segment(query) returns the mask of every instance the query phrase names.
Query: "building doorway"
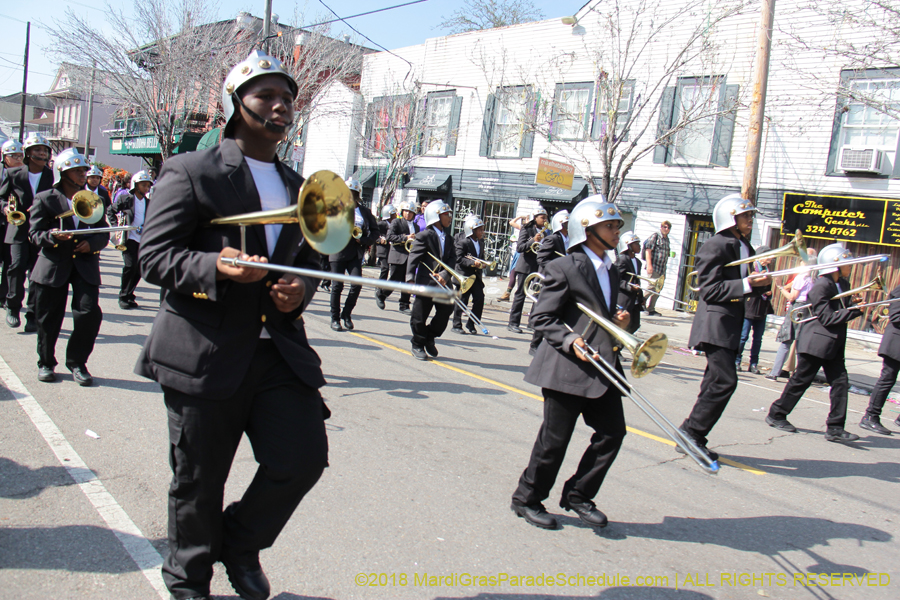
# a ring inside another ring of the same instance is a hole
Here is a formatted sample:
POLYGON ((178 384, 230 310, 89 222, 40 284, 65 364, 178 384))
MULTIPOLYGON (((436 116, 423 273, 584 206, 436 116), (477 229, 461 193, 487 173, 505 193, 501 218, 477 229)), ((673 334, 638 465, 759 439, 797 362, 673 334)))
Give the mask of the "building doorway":
MULTIPOLYGON (((682 254, 682 261, 679 268, 678 299, 689 304, 695 309, 698 298, 698 294, 690 289, 690 285, 696 285, 695 281, 689 280, 688 275, 695 270, 696 256, 705 241, 715 234, 714 224, 706 217, 691 217, 688 222, 688 230, 685 240, 685 244, 682 254)), ((675 310, 684 310, 684 305, 676 304, 675 310)))

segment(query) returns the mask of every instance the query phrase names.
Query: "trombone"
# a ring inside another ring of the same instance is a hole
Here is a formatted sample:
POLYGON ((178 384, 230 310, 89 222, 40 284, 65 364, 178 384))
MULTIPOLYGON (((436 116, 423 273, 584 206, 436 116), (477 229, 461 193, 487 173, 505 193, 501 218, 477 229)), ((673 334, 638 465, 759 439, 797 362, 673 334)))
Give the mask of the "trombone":
MULTIPOLYGON (((449 273, 454 278, 459 282, 461 293, 465 294, 475 282, 475 274, 466 278, 435 257, 430 253, 427 254, 449 273)), ((490 335, 489 331, 483 323, 458 297, 454 297, 454 302, 472 321, 478 325, 484 335, 490 335)), ((440 288, 453 292, 445 285, 438 280, 437 271, 426 264, 426 268, 430 271, 430 276, 440 288)))
POLYGON ((791 256, 799 258, 802 262, 806 263, 810 260, 807 252, 807 248, 803 236, 802 231, 798 229, 795 232, 794 238, 787 244, 781 247, 746 258, 733 261, 725 265, 726 267, 737 266, 737 265, 751 263, 757 260, 771 258, 776 258, 784 256, 791 256))
MULTIPOLYGON (((352 200, 350 190, 339 176, 331 171, 321 170, 310 175, 301 187, 297 204, 280 209, 247 213, 214 219, 208 224, 213 225, 234 225, 240 227, 241 252, 246 255, 246 226, 277 224, 299 224, 305 240, 313 250, 326 255, 338 253, 345 247, 352 235, 355 205, 352 200)), ((258 269, 360 285, 367 285, 389 290, 429 297, 442 304, 452 304, 457 296, 453 290, 441 289, 436 287, 375 279, 267 263, 253 262, 236 258, 221 258, 222 263, 232 266, 258 269)))
POLYGON ((655 292, 661 292, 664 286, 665 280, 665 275, 662 275, 657 278, 651 278, 647 277, 634 273, 630 273, 631 277, 639 279, 644 281, 649 282, 648 291, 655 292))
MULTIPOLYGON (((870 282, 862 286, 838 294, 832 297, 829 301, 838 299, 870 291, 885 293, 886 291, 883 278, 879 274, 870 282)), ((790 318, 793 323, 799 324, 818 319, 816 314, 806 318, 801 318, 804 310, 808 312, 811 310, 809 305, 803 305, 792 310, 790 314, 790 318)), ((849 308, 861 308, 879 305, 886 305, 895 300, 873 302, 862 304, 855 304, 849 308)))
POLYGON ((73 216, 80 222, 89 225, 99 222, 103 217, 105 212, 102 200, 98 195, 87 190, 81 190, 72 197, 72 208, 65 212, 58 214, 55 218, 60 220, 60 230, 51 230, 51 234, 67 235, 108 233, 137 230, 138 226, 115 226, 103 228, 96 228, 69 230, 63 230, 62 219, 73 216))
POLYGON ((528 275, 523 282, 526 298, 527 298, 536 304, 538 300, 538 296, 542 288, 544 277, 545 276, 537 272, 535 272, 528 275))
POLYGON ((17 210, 17 200, 14 195, 10 195, 6 214, 7 216, 8 223, 16 227, 24 225, 26 221, 26 215, 21 211, 17 210))
POLYGON ((541 240, 536 240, 531 243, 526 251, 527 252, 529 251, 536 254, 540 248, 542 242, 545 238, 546 232, 549 228, 546 224, 541 228, 534 237, 541 236, 541 240))
POLYGON ((492 270, 496 269, 498 262, 495 258, 492 262, 489 262, 485 259, 478 258, 472 255, 467 255, 466 258, 475 261, 479 262, 483 265, 480 267, 475 267, 482 269, 492 270))
POLYGON ((390 244, 393 245, 402 245, 404 246, 406 251, 409 252, 411 251, 413 242, 413 239, 407 239, 406 241, 402 242, 395 242, 390 244))

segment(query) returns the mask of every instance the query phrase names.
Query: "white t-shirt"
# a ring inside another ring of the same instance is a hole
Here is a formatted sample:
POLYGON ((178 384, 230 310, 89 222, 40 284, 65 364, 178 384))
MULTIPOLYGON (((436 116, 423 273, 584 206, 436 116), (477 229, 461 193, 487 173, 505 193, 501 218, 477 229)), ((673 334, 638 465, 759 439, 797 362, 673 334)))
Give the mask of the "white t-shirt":
POLYGON ((33 192, 33 195, 37 195, 38 191, 38 186, 43 172, 33 173, 29 171, 28 175, 30 184, 33 192))
POLYGON ((134 216, 132 226, 138 227, 139 229, 128 232, 128 238, 138 242, 141 240, 141 230, 144 223, 146 208, 146 199, 138 199, 135 195, 134 206, 134 216))
MULTIPOLYGON (((260 198, 262 211, 284 208, 290 203, 287 189, 278 172, 274 162, 263 162, 244 156, 249 166, 260 198)), ((265 225, 267 252, 270 258, 273 253, 282 228, 281 224, 265 225)))

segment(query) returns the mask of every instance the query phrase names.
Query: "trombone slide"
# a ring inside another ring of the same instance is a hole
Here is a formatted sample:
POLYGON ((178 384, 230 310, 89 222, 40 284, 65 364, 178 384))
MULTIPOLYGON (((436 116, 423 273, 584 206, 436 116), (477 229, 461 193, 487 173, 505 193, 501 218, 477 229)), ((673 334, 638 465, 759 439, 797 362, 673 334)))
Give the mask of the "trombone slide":
POLYGON ((81 235, 86 234, 88 235, 102 233, 109 233, 138 230, 138 226, 114 226, 116 227, 98 228, 89 228, 73 230, 50 230, 50 234, 71 235, 81 235))

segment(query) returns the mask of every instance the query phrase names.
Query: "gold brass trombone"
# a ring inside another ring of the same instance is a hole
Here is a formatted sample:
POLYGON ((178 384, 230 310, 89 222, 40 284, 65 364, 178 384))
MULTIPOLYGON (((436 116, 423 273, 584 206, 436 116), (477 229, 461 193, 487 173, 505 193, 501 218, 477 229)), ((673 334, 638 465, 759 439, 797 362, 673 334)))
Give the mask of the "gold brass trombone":
POLYGON ((351 237, 354 239, 360 239, 362 235, 362 228, 354 225, 352 229, 351 230, 351 237))
MULTIPOLYGON (((439 265, 450 274, 450 276, 457 280, 460 287, 460 293, 463 294, 467 293, 476 280, 476 276, 472 275, 468 277, 464 276, 450 267, 432 254, 428 253, 429 256, 439 265)), ((432 270, 432 274, 436 274, 435 270, 432 270)))
POLYGON ((26 215, 21 211, 17 210, 17 201, 15 195, 10 195, 7 210, 7 219, 8 223, 14 226, 21 226, 25 224, 26 220, 26 215))
POLYGON ((403 245, 408 253, 412 250, 413 239, 407 239, 406 241, 402 242, 395 242, 390 244, 393 245, 403 245))
POLYGON ((536 304, 538 300, 538 296, 542 288, 544 276, 537 272, 535 272, 528 275, 525 279, 523 283, 526 297, 534 303, 536 304))
MULTIPOLYGON (((469 319, 479 327, 484 335, 490 335, 489 331, 483 323, 465 303, 459 298, 454 298, 454 302, 459 309, 467 315, 469 319)), ((474 275, 462 280, 462 276, 453 270, 429 253, 435 261, 446 269, 452 276, 460 281, 460 286, 464 294, 476 280, 474 275)), ((425 266, 430 272, 430 276, 440 288, 450 291, 450 287, 437 279, 437 271, 426 264, 425 266)))
POLYGON ((750 263, 762 259, 795 256, 805 263, 810 260, 807 251, 807 247, 804 240, 802 232, 798 228, 795 232, 794 238, 787 244, 779 248, 751 256, 745 259, 740 259, 729 263, 725 265, 727 267, 750 263))
POLYGON ((665 275, 661 275, 661 276, 655 279, 639 275, 635 273, 630 273, 631 277, 639 279, 647 282, 650 284, 647 290, 654 292, 661 292, 664 286, 665 280, 665 275))
MULTIPOLYGON (((258 225, 298 223, 309 246, 321 254, 329 255, 340 252, 351 239, 356 205, 347 186, 341 177, 330 171, 322 170, 314 173, 307 178, 300 190, 297 204, 280 209, 260 211, 213 219, 209 225, 232 225, 240 227, 241 243, 241 252, 246 254, 246 226, 258 225)), ((402 283, 267 263, 258 263, 235 258, 221 258, 222 263, 232 266, 261 269, 359 285, 366 285, 394 291, 431 297, 438 303, 452 304, 457 296, 454 291, 431 286, 402 283)))
POLYGON ((467 255, 466 258, 471 260, 480 262, 483 265, 480 267, 476 267, 476 268, 492 270, 496 268, 498 262, 495 258, 493 261, 489 261, 471 255, 467 255))
MULTIPOLYGON (((878 274, 869 283, 835 295, 829 300, 834 300, 870 291, 885 293, 886 291, 883 278, 878 274)), ((804 311, 810 315, 810 305, 803 305, 792 310, 790 314, 791 321, 797 324, 803 323, 818 319, 818 315, 813 315, 806 318, 802 318, 804 311)), ((854 305, 850 308, 861 308, 878 305, 886 305, 894 300, 889 301, 873 302, 854 305)))
POLYGON ((60 230, 51 230, 51 233, 63 235, 83 235, 103 233, 110 233, 137 230, 138 226, 114 226, 102 228, 67 230, 62 230, 62 219, 73 215, 77 221, 87 224, 93 224, 98 222, 103 218, 105 210, 100 196, 87 190, 81 190, 72 197, 72 209, 59 214, 54 217, 60 220, 60 230))

